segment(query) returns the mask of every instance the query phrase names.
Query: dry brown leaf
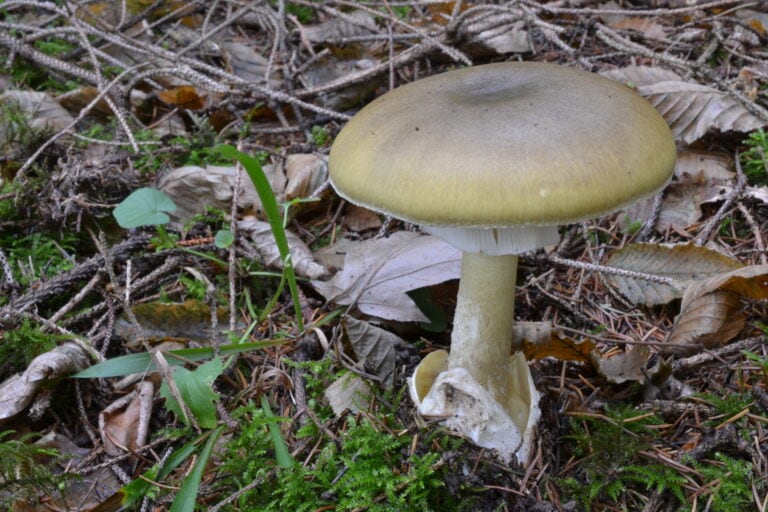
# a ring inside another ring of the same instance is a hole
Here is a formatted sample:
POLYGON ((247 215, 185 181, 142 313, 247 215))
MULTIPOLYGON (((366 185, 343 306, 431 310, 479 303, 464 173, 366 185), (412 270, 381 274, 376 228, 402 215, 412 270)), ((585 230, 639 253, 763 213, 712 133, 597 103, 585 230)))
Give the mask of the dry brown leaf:
POLYGON ((355 205, 350 204, 346 207, 344 216, 342 222, 345 227, 354 232, 359 232, 371 229, 378 229, 381 225, 381 220, 378 214, 368 209, 355 205))
POLYGON ((650 102, 664 117, 677 139, 689 144, 704 136, 709 130, 748 132, 762 127, 766 124, 746 109, 743 105, 726 93, 707 86, 689 82, 675 81, 667 81, 639 87, 638 92, 650 102))
POLYGON ((676 320, 664 352, 679 354, 691 354, 702 348, 708 348, 725 344, 738 334, 746 321, 746 317, 742 310, 741 298, 760 300, 768 299, 768 265, 760 265, 740 268, 691 285, 686 290, 681 303, 681 311, 676 320))
POLYGON ((640 243, 629 245, 613 253, 606 262, 608 266, 672 279, 672 283, 668 284, 610 274, 605 278, 629 300, 636 304, 654 305, 665 304, 675 299, 683 297, 686 288, 698 281, 743 267, 741 263, 710 249, 692 245, 665 245, 640 243))
POLYGON ((652 39, 666 39, 666 31, 664 27, 656 22, 653 18, 637 17, 627 17, 610 23, 610 27, 619 30, 633 30, 641 33, 646 37, 652 39))
POLYGON ((340 416, 347 411, 356 413, 367 409, 372 397, 372 393, 368 384, 364 379, 357 375, 349 373, 342 376, 331 383, 325 390, 324 395, 335 415, 340 416))
POLYGON ((99 432, 102 439, 105 452, 112 456, 119 456, 127 452, 134 452, 145 445, 152 411, 154 386, 150 381, 145 381, 138 384, 134 391, 112 403, 99 414, 99 432))
POLYGON ((654 66, 628 66, 623 68, 619 68, 601 72, 600 74, 611 79, 625 84, 634 88, 650 85, 660 82, 673 81, 679 81, 683 78, 673 71, 668 69, 654 66))
POLYGON ((182 109, 191 110, 199 110, 205 106, 205 96, 201 95, 194 86, 188 85, 184 85, 159 91, 157 93, 158 98, 165 103, 182 109))
POLYGON ((628 381, 645 382, 646 376, 643 371, 645 368, 650 356, 650 348, 646 345, 638 345, 630 350, 611 357, 605 358, 596 351, 593 352, 592 359, 593 364, 597 369, 608 381, 619 384, 628 381))
POLYGON ((267 83, 271 89, 278 89, 282 86, 282 82, 274 78, 279 75, 271 76, 269 82, 266 81, 268 66, 268 59, 259 53, 250 45, 246 45, 238 42, 230 41, 222 44, 222 54, 228 71, 245 80, 259 84, 263 84, 267 83))
POLYGON ((428 322, 427 318, 407 295, 408 291, 459 278, 462 252, 436 237, 413 232, 397 232, 387 238, 362 241, 349 249, 345 257, 343 269, 327 282, 313 281, 313 286, 328 300, 340 305, 356 305, 361 312, 375 317, 407 322, 428 322))
POLYGON ((578 342, 553 329, 551 322, 520 322, 514 325, 514 337, 522 342, 522 350, 527 360, 541 359, 552 357, 562 360, 585 362, 591 362, 591 354, 595 347, 594 343, 589 340, 578 342))
MULTIPOLYGON (((237 223, 238 229, 249 236, 265 265, 275 268, 283 268, 283 262, 276 243, 269 223, 257 220, 252 217, 247 217, 237 223)), ((297 274, 310 279, 320 279, 328 276, 328 271, 325 266, 315 260, 311 251, 301 239, 290 231, 285 231, 291 256, 291 261, 297 274)))
POLYGON ((462 35, 464 40, 461 48, 466 50, 473 55, 481 55, 491 53, 500 54, 533 52, 530 35, 526 29, 526 22, 522 20, 509 23, 499 24, 496 18, 491 16, 479 15, 467 21, 462 26, 462 35))

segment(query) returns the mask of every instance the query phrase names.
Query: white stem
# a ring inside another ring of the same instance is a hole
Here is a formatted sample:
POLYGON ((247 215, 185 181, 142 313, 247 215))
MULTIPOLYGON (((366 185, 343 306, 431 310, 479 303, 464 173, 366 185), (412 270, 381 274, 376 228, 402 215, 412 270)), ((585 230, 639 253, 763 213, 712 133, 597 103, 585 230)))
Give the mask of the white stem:
POLYGON ((463 253, 461 275, 449 359, 449 368, 462 367, 469 371, 473 378, 490 393, 501 406, 507 408, 507 390, 509 359, 511 355, 514 314, 515 285, 518 256, 514 255, 493 256, 471 253, 463 253))

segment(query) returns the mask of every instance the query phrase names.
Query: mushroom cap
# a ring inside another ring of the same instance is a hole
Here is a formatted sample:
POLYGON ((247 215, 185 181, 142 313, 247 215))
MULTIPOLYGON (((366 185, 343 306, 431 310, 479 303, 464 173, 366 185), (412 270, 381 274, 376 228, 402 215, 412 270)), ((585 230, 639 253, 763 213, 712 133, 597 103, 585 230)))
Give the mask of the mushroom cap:
POLYGON ((377 98, 356 114, 339 133, 330 152, 329 166, 331 181, 339 194, 353 203, 415 223, 438 226, 493 227, 564 224, 605 214, 652 194, 667 183, 672 174, 676 156, 674 138, 664 119, 648 102, 624 85, 594 74, 554 64, 524 62, 482 65, 447 72, 404 85, 377 98))

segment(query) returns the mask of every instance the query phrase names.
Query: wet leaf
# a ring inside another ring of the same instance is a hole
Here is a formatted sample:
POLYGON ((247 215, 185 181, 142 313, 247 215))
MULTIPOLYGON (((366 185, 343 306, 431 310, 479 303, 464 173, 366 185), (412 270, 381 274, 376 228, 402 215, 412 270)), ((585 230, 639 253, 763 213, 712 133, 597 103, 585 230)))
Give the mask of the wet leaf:
POLYGON ((366 240, 351 247, 345 257, 343 269, 327 282, 313 281, 313 285, 326 299, 339 305, 355 305, 363 313, 381 318, 407 322, 427 322, 427 318, 407 295, 408 291, 460 278, 461 252, 438 238, 413 232, 398 232, 387 238, 366 240))
POLYGON ((344 342, 345 350, 365 372, 376 376, 388 387, 392 385, 395 366, 396 346, 405 344, 399 337, 390 332, 363 321, 347 316, 343 323, 346 335, 344 342))
POLYGON ((613 253, 606 262, 607 266, 673 279, 670 284, 610 274, 604 277, 629 300, 636 304, 654 305, 665 304, 675 299, 681 298, 687 287, 694 283, 741 267, 739 262, 710 249, 692 245, 674 245, 646 244, 630 244, 613 253))
POLYGON ((765 126, 764 122, 750 112, 740 103, 726 93, 710 87, 690 82, 676 81, 667 81, 639 87, 638 92, 656 107, 670 126, 677 139, 689 144, 699 139, 711 130, 748 132, 765 126))
POLYGON ((696 283, 687 288, 681 303, 681 311, 676 319, 674 328, 664 349, 667 353, 684 354, 696 353, 699 349, 723 345, 735 337, 743 327, 746 321, 746 316, 742 309, 742 298, 761 300, 768 298, 768 265, 759 265, 740 268, 696 283))

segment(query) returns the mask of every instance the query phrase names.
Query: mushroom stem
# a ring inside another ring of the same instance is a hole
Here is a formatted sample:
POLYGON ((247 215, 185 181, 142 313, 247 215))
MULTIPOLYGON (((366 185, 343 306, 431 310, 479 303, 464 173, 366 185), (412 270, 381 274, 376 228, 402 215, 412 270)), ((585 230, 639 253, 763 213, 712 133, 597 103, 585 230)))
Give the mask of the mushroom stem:
POLYGON ((511 354, 514 317, 515 286, 518 256, 514 255, 491 256, 465 252, 462 259, 461 272, 448 367, 452 368, 459 367, 466 369, 478 383, 485 388, 502 407, 508 408, 507 390, 509 358, 511 354))

